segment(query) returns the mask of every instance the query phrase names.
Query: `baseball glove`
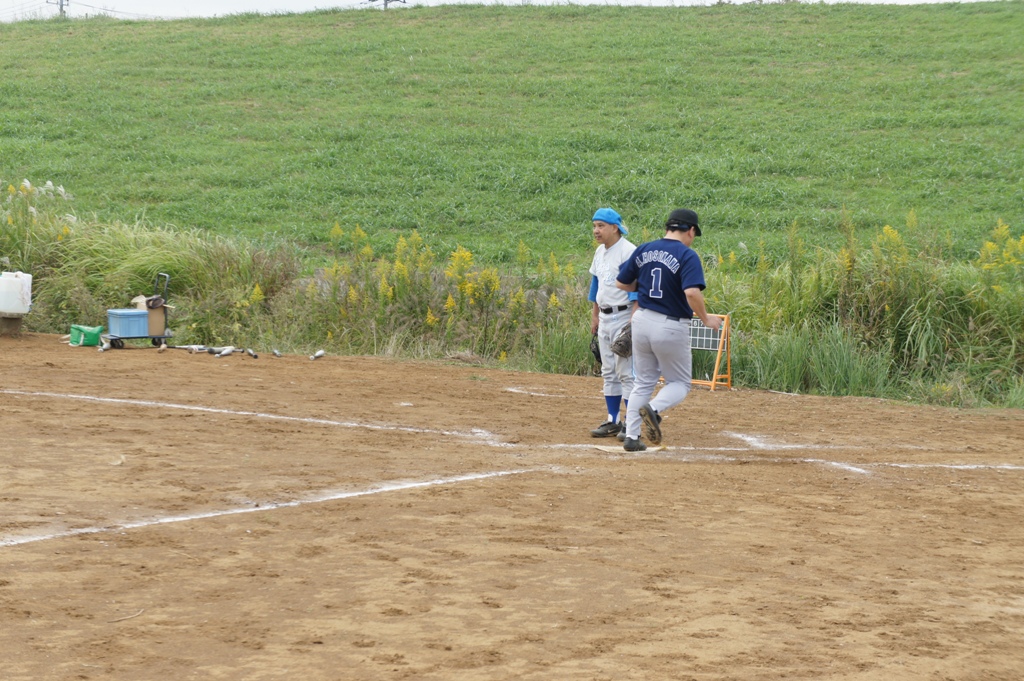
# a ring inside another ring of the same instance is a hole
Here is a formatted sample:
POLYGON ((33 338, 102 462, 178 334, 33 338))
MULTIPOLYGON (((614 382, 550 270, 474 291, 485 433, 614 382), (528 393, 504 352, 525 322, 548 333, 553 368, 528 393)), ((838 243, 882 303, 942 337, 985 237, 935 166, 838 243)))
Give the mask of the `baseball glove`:
POLYGON ((626 358, 630 357, 632 349, 631 324, 626 324, 620 331, 613 340, 610 347, 613 352, 617 355, 626 358))
POLYGON ((596 361, 600 364, 602 361, 598 337, 597 333, 594 333, 591 340, 590 345, 590 350, 594 357, 596 361))

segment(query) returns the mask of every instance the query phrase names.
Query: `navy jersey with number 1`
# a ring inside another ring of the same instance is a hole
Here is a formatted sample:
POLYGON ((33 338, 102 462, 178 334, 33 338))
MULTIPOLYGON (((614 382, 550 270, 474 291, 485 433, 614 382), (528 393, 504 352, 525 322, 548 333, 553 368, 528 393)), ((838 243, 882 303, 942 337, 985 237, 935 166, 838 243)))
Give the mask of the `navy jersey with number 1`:
POLYGON ((639 246, 628 260, 622 263, 617 280, 625 284, 637 282, 639 308, 649 309, 669 316, 689 319, 693 317, 693 312, 688 303, 684 291, 689 288, 705 289, 704 275, 700 259, 696 252, 677 240, 664 238, 639 246))

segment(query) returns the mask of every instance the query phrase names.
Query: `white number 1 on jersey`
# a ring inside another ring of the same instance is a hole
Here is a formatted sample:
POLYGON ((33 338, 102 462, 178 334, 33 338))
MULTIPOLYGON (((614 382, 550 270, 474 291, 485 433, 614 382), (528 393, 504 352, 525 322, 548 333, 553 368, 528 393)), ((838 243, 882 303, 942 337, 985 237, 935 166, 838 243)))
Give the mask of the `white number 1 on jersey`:
POLYGON ((662 268, 656 267, 651 271, 652 280, 651 289, 649 293, 650 298, 659 299, 663 296, 661 284, 662 276, 662 268))

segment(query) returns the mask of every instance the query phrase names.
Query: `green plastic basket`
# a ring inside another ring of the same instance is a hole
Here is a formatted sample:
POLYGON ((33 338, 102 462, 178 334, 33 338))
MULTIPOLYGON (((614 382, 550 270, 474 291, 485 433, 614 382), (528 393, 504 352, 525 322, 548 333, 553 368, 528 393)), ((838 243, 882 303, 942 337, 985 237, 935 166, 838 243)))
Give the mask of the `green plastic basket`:
POLYGON ((70 346, 96 346, 100 344, 100 338, 104 327, 100 326, 92 327, 80 325, 72 325, 70 335, 70 346))

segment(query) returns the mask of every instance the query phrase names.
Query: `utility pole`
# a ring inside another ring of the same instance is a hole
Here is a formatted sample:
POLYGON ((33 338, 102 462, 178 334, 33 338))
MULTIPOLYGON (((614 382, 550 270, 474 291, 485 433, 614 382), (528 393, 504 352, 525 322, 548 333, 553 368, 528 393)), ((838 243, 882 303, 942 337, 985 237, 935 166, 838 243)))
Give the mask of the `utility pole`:
POLYGON ((69 0, 58 0, 55 2, 51 0, 47 0, 47 4, 57 4, 59 8, 59 15, 61 19, 66 18, 65 6, 69 3, 69 0))

